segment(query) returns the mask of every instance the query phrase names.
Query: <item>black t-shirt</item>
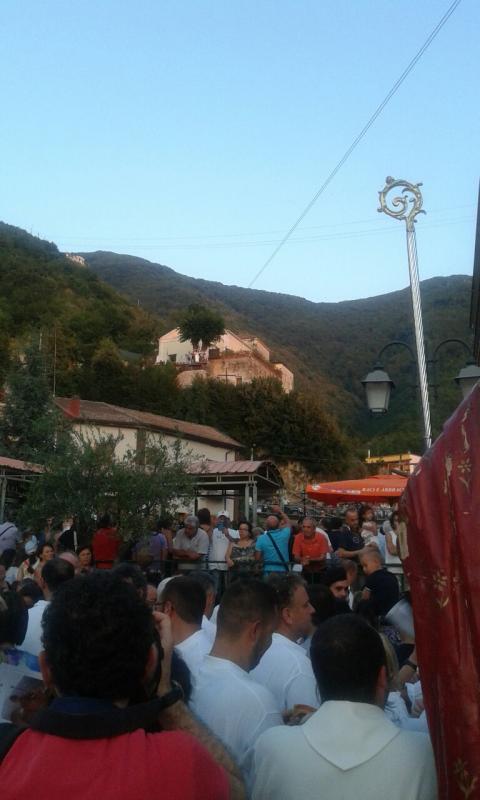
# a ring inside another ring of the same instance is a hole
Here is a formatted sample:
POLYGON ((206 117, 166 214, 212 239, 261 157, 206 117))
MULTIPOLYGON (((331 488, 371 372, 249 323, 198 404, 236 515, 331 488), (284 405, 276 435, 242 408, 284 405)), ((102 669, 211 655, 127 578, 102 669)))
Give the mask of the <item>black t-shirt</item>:
POLYGON ((399 585, 397 579, 393 574, 383 568, 374 572, 367 577, 365 583, 365 588, 369 589, 371 593, 371 598, 373 602, 376 614, 381 617, 386 615, 389 611, 399 600, 399 585))
POLYGON ((336 551, 339 547, 351 552, 363 549, 364 543, 360 533, 354 533, 348 526, 344 525, 339 529, 328 533, 333 550, 336 551))

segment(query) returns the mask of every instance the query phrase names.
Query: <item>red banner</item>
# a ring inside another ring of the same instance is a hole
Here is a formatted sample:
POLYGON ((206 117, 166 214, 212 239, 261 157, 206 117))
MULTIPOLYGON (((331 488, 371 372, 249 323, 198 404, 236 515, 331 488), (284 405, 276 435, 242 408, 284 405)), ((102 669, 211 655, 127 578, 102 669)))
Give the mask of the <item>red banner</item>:
POLYGON ((439 799, 448 800, 480 800, 480 384, 465 400, 446 424, 442 433, 410 479, 401 503, 401 510, 407 524, 407 535, 400 537, 404 568, 411 587, 415 624, 416 640, 424 699, 436 758, 439 786, 439 799))

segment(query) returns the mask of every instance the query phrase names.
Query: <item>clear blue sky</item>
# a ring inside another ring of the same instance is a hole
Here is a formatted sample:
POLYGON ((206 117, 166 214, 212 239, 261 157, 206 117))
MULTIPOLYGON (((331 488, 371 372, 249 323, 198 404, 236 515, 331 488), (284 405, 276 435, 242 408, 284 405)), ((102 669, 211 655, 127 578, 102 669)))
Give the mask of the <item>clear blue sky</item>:
MULTIPOLYGON (((444 0, 150 0, 3 0, 0 21, 0 68, 2 91, 0 218, 56 242, 65 251, 106 249, 141 256, 167 265, 184 274, 246 286, 355 137, 451 3, 444 0)), ((464 0, 294 236, 256 284, 256 288, 298 294, 313 300, 339 300, 375 295, 408 285, 403 225, 377 213, 377 193, 387 175, 423 182, 425 216, 419 219, 417 231, 421 277, 472 272, 475 216, 478 190, 480 5, 477 0, 464 0)))

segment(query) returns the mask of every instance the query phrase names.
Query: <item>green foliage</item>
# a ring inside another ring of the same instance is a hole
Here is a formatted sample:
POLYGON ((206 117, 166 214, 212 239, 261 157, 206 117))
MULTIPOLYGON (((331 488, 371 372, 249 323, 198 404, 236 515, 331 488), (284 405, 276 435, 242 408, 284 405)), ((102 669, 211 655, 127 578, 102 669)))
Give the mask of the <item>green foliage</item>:
POLYGON ((80 534, 84 538, 93 532, 97 515, 109 512, 115 517, 123 540, 142 538, 150 529, 156 515, 173 513, 182 499, 188 502, 193 496, 192 481, 186 470, 189 460, 180 442, 171 448, 159 440, 147 439, 144 455, 146 461, 140 464, 138 454, 128 450, 121 459, 112 456, 121 439, 110 436, 88 437, 73 433, 64 439, 62 450, 53 450, 46 460, 44 472, 31 484, 21 512, 21 523, 28 525, 37 525, 49 516, 61 517, 67 513, 75 516, 80 534))
POLYGON ((192 304, 178 317, 178 327, 180 331, 180 342, 191 341, 194 350, 199 350, 200 341, 202 350, 206 350, 225 333, 225 322, 221 314, 206 307, 196 304, 192 304))
MULTIPOLYGON (((294 372, 296 388, 309 396, 314 396, 319 404, 334 416, 348 436, 362 439, 377 454, 386 446, 402 452, 420 450, 422 432, 418 398, 409 386, 415 383, 408 366, 408 358, 401 352, 389 351, 385 366, 397 385, 389 413, 381 420, 370 418, 367 412, 361 381, 374 364, 379 351, 388 341, 400 339, 413 345, 413 330, 410 291, 406 289, 381 296, 339 303, 314 303, 302 298, 278 293, 252 290, 183 276, 164 266, 128 256, 95 253, 84 254, 95 273, 152 312, 161 308, 163 318, 172 320, 175 310, 192 303, 216 307, 233 330, 245 330, 262 338, 273 351, 272 360, 282 360, 294 372)), ((471 277, 454 275, 423 281, 421 285, 424 327, 430 354, 439 342, 447 337, 457 337, 471 343, 469 320, 471 277)), ((438 400, 431 405, 435 434, 439 432, 443 423, 453 412, 461 397, 451 379, 466 360, 461 346, 441 349, 438 367, 438 400)))
POLYGON ((53 449, 58 415, 53 403, 50 389, 46 374, 45 362, 37 339, 29 344, 23 356, 17 360, 8 376, 4 410, 0 420, 0 441, 3 454, 33 462, 42 461, 45 455, 53 449))
POLYGON ((31 236, 15 227, 0 223, 0 379, 4 378, 8 368, 8 342, 14 340, 21 344, 35 331, 42 331, 43 350, 48 366, 48 375, 53 381, 54 353, 56 353, 56 377, 60 391, 66 386, 74 388, 82 369, 88 366, 102 339, 110 339, 119 348, 144 354, 152 354, 161 325, 159 321, 125 299, 99 279, 90 269, 67 260, 54 245, 31 236))

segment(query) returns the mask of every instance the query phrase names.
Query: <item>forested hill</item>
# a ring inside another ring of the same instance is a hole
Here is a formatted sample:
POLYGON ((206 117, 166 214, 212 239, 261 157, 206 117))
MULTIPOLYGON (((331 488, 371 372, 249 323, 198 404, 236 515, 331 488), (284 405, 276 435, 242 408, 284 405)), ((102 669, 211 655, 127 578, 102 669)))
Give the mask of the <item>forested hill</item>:
MULTIPOLYGON (((321 398, 341 423, 365 441, 371 441, 374 450, 420 449, 418 405, 412 385, 416 380, 409 367, 407 351, 392 348, 386 358, 385 365, 397 386, 391 405, 391 412, 380 420, 369 418, 364 408, 363 390, 360 381, 371 368, 380 349, 389 341, 398 340, 413 344, 410 290, 406 289, 377 297, 337 303, 314 303, 302 298, 279 293, 248 289, 184 276, 167 267, 134 257, 106 252, 82 253, 96 274, 132 300, 162 318, 167 329, 175 324, 175 312, 187 303, 200 302, 222 310, 231 328, 259 335, 272 350, 275 358, 283 361, 295 372, 296 386, 321 398)), ((471 342, 469 319, 471 280, 470 276, 455 275, 423 281, 421 285, 425 335, 430 353, 442 339, 456 337, 471 342)), ((437 367, 438 397, 432 408, 434 427, 438 430, 458 402, 458 390, 451 380, 465 361, 463 349, 453 345, 441 349, 437 367)))
MULTIPOLYGON (((57 370, 60 376, 84 364, 90 364, 102 342, 114 342, 119 349, 149 355, 154 347, 160 325, 154 317, 125 298, 104 282, 90 269, 70 261, 51 243, 32 236, 21 229, 0 222, 0 378, 4 377, 9 361, 16 352, 21 352, 32 331, 40 332, 43 350, 51 357, 56 349, 57 370)), ((67 393, 68 382, 62 388, 67 393)))
MULTIPOLYGON (((179 309, 194 301, 220 309, 232 329, 260 336, 272 350, 272 359, 284 361, 295 373, 296 387, 334 414, 343 430, 377 453, 420 448, 418 405, 405 351, 391 350, 385 364, 397 386, 389 414, 380 420, 371 419, 365 410, 361 380, 372 366, 381 347, 393 339, 413 343, 409 290, 357 301, 337 303, 317 303, 284 294, 252 290, 181 276, 171 269, 141 259, 109 253, 84 253, 86 266, 69 261, 54 244, 40 240, 15 227, 0 222, 0 377, 3 381, 14 354, 22 351, 33 331, 39 332, 51 379, 60 395, 75 394, 217 425, 241 439, 242 429, 231 431, 212 400, 194 401, 175 387, 175 370, 152 368, 158 335, 174 326, 179 309), (131 361, 135 353, 145 357, 145 362, 131 361)), ((431 279, 422 284, 425 331, 431 353, 440 340, 453 337, 470 341, 469 316, 471 278, 464 276, 431 279)), ((464 354, 458 346, 443 347, 437 367, 438 399, 431 411, 436 432, 458 402, 458 392, 451 379, 464 364, 464 354)))

